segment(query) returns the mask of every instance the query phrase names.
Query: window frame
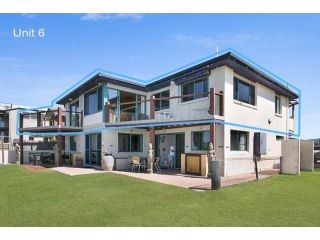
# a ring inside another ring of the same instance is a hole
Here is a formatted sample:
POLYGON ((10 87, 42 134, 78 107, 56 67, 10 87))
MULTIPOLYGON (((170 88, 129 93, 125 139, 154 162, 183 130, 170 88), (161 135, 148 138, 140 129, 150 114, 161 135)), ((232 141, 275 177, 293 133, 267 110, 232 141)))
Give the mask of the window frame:
POLYGON ((97 88, 91 90, 84 94, 84 116, 86 116, 94 114, 102 111, 102 86, 95 87, 97 88), (96 111, 89 113, 89 96, 93 94, 97 94, 97 111, 96 111))
POLYGON ((194 96, 184 97, 180 99, 180 102, 183 103, 200 99, 208 97, 209 87, 208 77, 201 77, 187 82, 182 84, 181 83, 180 90, 182 96, 185 95, 194 94, 196 93, 196 89, 197 83, 202 82, 202 93, 204 93, 203 95, 199 95, 201 94, 194 96), (186 94, 184 93, 184 89, 186 86, 188 90, 187 89, 188 93, 186 94), (204 89, 205 88, 207 89, 204 89))
MULTIPOLYGON (((163 110, 170 109, 170 99, 166 100, 160 99, 161 100, 156 100, 155 103, 155 111, 159 111, 163 110), (164 101, 168 101, 168 105, 167 107, 163 107, 163 106, 162 102, 164 101), (159 104, 159 109, 157 109, 157 101, 159 104)), ((170 97, 170 89, 168 89, 163 91, 162 91, 155 94, 154 95, 155 98, 170 97), (165 93, 168 92, 168 96, 163 96, 164 92, 165 93)))
POLYGON ((282 113, 281 98, 281 96, 279 95, 275 95, 275 114, 277 115, 281 115, 282 113), (279 100, 278 105, 277 103, 277 99, 279 100))
POLYGON ((249 150, 249 132, 236 130, 230 130, 230 151, 237 152, 248 152, 249 150), (234 134, 238 134, 237 145, 238 143, 237 149, 233 148, 232 139, 232 135, 234 134), (245 134, 245 149, 243 150, 242 151, 240 146, 244 144, 239 143, 241 142, 241 134, 245 134))
POLYGON ((233 99, 240 102, 251 105, 252 106, 256 106, 256 87, 255 85, 243 80, 238 77, 234 76, 233 81, 233 99), (240 99, 239 88, 239 83, 243 85, 248 87, 249 94, 248 98, 248 102, 242 99, 240 99), (252 95, 253 93, 253 97, 252 95))
POLYGON ((191 134, 191 150, 196 151, 205 151, 209 150, 210 138, 210 130, 203 130, 201 131, 192 131, 191 134), (201 149, 195 149, 193 145, 194 141, 194 134, 198 134, 201 133, 201 149), (209 135, 209 140, 207 144, 207 147, 205 147, 206 144, 204 142, 204 133, 208 133, 209 135))
POLYGON ((77 151, 77 143, 75 138, 77 137, 74 136, 70 136, 69 139, 69 147, 70 151, 77 151), (72 139, 74 140, 71 140, 72 139))
POLYGON ((118 133, 118 152, 121 153, 138 153, 143 152, 143 134, 129 133, 118 133), (120 135, 129 137, 128 151, 124 151, 123 149, 120 149, 120 135), (131 151, 133 150, 132 143, 132 136, 139 136, 140 140, 140 146, 138 146, 138 151, 131 151))

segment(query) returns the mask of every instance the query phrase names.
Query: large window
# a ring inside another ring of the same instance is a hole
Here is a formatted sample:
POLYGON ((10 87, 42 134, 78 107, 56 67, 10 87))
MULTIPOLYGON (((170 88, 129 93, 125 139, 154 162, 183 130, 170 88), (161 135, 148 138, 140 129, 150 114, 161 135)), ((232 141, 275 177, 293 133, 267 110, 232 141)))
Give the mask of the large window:
MULTIPOLYGON (((170 103, 169 99, 159 99, 161 100, 156 100, 155 103, 155 110, 157 111, 167 109, 169 109, 170 105, 170 103)), ((170 97, 170 91, 168 90, 161 92, 154 95, 156 99, 159 98, 163 98, 170 97)))
POLYGON ((141 134, 129 134, 119 133, 118 136, 118 151, 121 152, 142 152, 143 150, 143 135, 141 134))
POLYGON ((182 85, 181 88, 182 95, 186 95, 195 94, 199 93, 199 94, 194 96, 190 96, 182 98, 182 102, 185 102, 201 98, 209 96, 208 95, 208 80, 207 78, 203 78, 192 82, 188 82, 188 83, 182 85))
POLYGON ((108 88, 108 93, 110 105, 110 122, 128 121, 143 120, 149 119, 146 113, 146 96, 140 95, 133 92, 120 91, 120 90, 108 88))
POLYGON ((238 131, 231 130, 231 151, 248 151, 248 132, 238 131))
POLYGON ((196 132, 192 132, 192 147, 191 145, 192 150, 207 150, 209 149, 210 137, 210 132, 208 131, 200 131, 196 132))
POLYGON ((235 77, 234 78, 234 99, 251 105, 255 105, 255 86, 241 80, 235 77))
POLYGON ((281 114, 281 100, 280 96, 277 96, 276 94, 275 99, 275 113, 277 114, 281 114))
POLYGON ((74 136, 70 136, 70 151, 76 151, 76 141, 74 136))
POLYGON ((98 112, 102 110, 102 87, 98 87, 98 88, 84 95, 84 114, 87 115, 93 114, 98 112))

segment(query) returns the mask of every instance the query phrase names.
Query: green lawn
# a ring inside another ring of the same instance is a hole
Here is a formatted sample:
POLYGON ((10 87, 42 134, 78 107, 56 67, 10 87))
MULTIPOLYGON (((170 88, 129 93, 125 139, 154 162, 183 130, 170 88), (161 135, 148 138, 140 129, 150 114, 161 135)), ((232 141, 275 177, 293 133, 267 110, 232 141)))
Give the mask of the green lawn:
POLYGON ((218 191, 195 192, 191 190, 155 183, 113 174, 96 174, 71 177, 49 170, 38 172, 32 172, 19 166, 0 167, 0 226, 320 226, 320 170, 313 173, 303 173, 299 176, 279 175, 266 180, 225 188, 218 191))

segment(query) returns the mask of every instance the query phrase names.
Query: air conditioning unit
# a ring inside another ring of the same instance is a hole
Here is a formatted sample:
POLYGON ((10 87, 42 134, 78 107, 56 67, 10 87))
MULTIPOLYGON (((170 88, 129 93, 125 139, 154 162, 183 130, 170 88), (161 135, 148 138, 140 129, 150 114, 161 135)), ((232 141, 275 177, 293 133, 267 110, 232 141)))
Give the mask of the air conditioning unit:
POLYGON ((267 152, 267 137, 266 133, 259 132, 255 132, 254 135, 254 154, 257 155, 265 155, 267 152))

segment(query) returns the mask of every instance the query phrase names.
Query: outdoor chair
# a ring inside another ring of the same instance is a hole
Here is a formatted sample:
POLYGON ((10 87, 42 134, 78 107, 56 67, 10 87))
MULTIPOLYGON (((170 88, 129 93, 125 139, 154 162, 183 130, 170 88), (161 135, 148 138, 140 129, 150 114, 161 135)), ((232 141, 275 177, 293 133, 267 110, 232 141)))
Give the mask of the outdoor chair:
POLYGON ((71 160, 70 153, 64 153, 62 157, 63 163, 63 165, 67 165, 71 166, 72 164, 71 165, 71 160))
POLYGON ((161 170, 159 163, 160 165, 160 158, 158 157, 155 158, 154 166, 156 170, 158 173, 162 171, 161 170))
POLYGON ((136 168, 138 172, 140 172, 141 166, 140 158, 138 157, 132 157, 132 172, 135 171, 136 168))

